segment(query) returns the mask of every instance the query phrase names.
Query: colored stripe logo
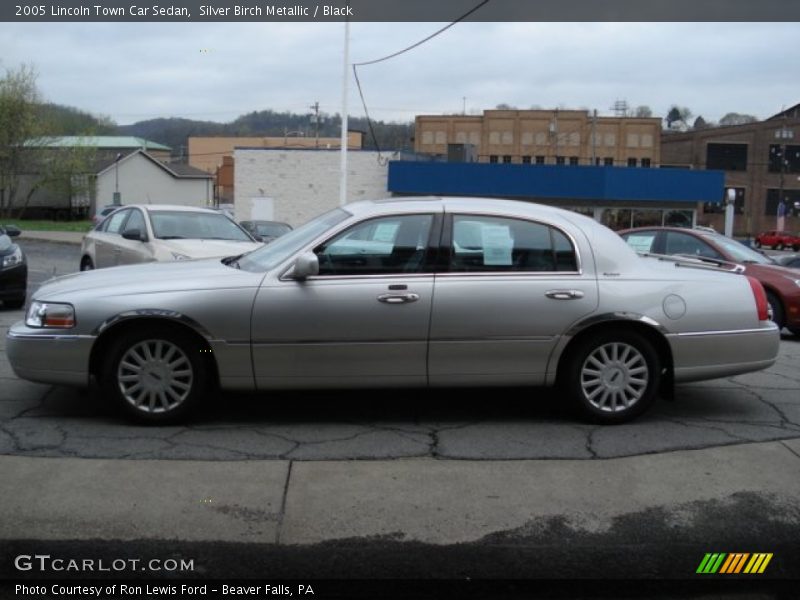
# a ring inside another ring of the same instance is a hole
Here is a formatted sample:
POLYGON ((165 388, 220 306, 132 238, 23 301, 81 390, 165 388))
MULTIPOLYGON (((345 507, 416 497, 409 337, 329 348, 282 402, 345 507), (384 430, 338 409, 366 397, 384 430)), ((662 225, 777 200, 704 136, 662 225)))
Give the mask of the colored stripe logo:
POLYGON ((706 553, 696 571, 699 574, 762 574, 773 557, 773 553, 706 553))

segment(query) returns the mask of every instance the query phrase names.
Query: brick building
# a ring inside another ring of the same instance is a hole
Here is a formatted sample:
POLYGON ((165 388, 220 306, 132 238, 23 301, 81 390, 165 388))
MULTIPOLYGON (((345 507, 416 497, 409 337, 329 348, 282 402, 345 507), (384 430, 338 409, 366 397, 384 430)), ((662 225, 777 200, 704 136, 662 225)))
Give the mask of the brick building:
MULTIPOLYGON (((661 143, 661 166, 701 170, 721 170, 725 172, 725 189, 732 188, 736 191, 736 211, 734 231, 738 235, 754 235, 763 230, 775 229, 779 204, 782 198, 786 209, 786 229, 796 231, 800 228, 800 104, 765 120, 742 125, 704 129, 682 133, 664 133, 661 143)), ((706 204, 699 210, 698 221, 722 230, 725 223, 722 205, 706 204)))
POLYGON ((584 110, 487 110, 478 116, 457 115, 447 116, 416 116, 415 149, 416 153, 446 157, 458 152, 469 162, 525 164, 545 164, 656 167, 660 162, 660 146, 661 119, 655 118, 598 117, 584 110))

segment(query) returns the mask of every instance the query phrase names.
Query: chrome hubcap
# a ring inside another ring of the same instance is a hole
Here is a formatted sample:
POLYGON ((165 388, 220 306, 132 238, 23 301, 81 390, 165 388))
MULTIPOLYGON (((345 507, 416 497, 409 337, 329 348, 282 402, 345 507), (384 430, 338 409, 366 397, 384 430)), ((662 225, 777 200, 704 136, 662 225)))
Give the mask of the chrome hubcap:
POLYGON ((126 401, 139 410, 149 413, 158 413, 171 411, 184 402, 192 389, 193 373, 191 364, 184 352, 177 346, 165 340, 145 340, 133 346, 125 352, 120 361, 117 372, 117 380, 122 394, 126 401))
POLYGON ((581 384, 584 396, 593 407, 608 412, 616 412, 628 409, 641 399, 648 385, 649 373, 647 364, 643 356, 635 347, 624 343, 615 342, 602 345, 596 349, 588 356, 581 369, 581 384))

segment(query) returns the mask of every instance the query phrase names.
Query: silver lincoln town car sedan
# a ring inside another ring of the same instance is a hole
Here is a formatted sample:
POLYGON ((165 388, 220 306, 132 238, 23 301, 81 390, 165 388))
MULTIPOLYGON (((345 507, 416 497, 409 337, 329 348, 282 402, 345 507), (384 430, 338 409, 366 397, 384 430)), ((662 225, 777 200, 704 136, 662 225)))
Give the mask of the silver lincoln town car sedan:
POLYGON ((778 352, 779 332, 770 320, 764 289, 733 264, 721 269, 689 258, 640 256, 612 231, 579 214, 535 204, 493 199, 405 198, 351 204, 324 214, 256 251, 226 258, 118 267, 64 276, 43 285, 33 296, 24 322, 16 323, 8 332, 7 353, 16 375, 33 381, 83 386, 96 377, 107 399, 142 421, 167 422, 183 417, 208 391, 420 386, 557 386, 583 417, 601 423, 619 423, 639 415, 672 383, 718 378, 772 366, 778 352))

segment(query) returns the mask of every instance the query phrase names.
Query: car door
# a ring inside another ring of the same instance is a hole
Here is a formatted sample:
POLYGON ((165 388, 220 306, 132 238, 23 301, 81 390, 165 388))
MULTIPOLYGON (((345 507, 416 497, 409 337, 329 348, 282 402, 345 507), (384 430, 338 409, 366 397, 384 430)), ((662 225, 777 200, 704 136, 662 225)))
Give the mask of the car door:
POLYGON ((128 264, 135 264, 154 260, 149 236, 144 214, 142 210, 137 208, 132 208, 128 218, 120 232, 120 238, 118 242, 120 249, 117 264, 121 265, 128 264), (122 236, 127 232, 133 232, 135 229, 146 236, 144 241, 133 239, 127 239, 122 236))
POLYGON ((436 275, 429 350, 429 381, 431 385, 502 384, 540 384, 544 382, 549 357, 560 336, 579 319, 595 310, 598 303, 597 283, 593 265, 583 265, 575 242, 564 231, 550 225, 522 219, 483 215, 457 214, 447 220, 443 242, 449 246, 446 271, 436 275))
POLYGON ((320 264, 319 274, 300 281, 285 277, 264 283, 255 300, 252 323, 252 353, 257 386, 262 389, 281 387, 312 387, 422 385, 426 383, 427 346, 433 288, 430 241, 440 233, 440 220, 435 214, 404 214, 368 219, 351 226, 314 248, 320 264))
POLYGON ((95 234, 95 263, 96 268, 102 268, 114 266, 118 264, 119 256, 122 250, 121 245, 122 238, 121 233, 123 227, 130 214, 132 209, 123 209, 117 211, 111 215, 103 222, 103 226, 95 234))

